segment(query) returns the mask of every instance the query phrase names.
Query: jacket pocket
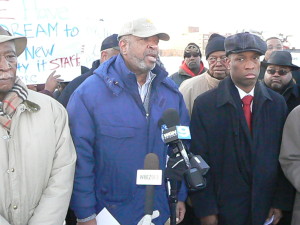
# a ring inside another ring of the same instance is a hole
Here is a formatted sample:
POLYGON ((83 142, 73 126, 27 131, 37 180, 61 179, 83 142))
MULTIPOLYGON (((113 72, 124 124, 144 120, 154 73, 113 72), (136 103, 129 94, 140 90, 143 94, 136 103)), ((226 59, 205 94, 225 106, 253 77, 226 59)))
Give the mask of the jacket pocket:
POLYGON ((102 126, 100 132, 101 136, 98 145, 101 152, 102 158, 108 160, 113 161, 117 163, 122 163, 125 159, 125 161, 130 160, 130 158, 135 151, 135 146, 137 145, 136 138, 137 129, 132 127, 110 126, 102 126))
POLYGON ((136 139, 138 129, 133 127, 113 126, 101 126, 99 149, 100 159, 99 166, 101 167, 99 175, 99 187, 98 197, 103 199, 107 202, 114 202, 114 203, 127 201, 133 198, 135 191, 135 185, 137 166, 137 155, 136 149, 138 145, 136 139))

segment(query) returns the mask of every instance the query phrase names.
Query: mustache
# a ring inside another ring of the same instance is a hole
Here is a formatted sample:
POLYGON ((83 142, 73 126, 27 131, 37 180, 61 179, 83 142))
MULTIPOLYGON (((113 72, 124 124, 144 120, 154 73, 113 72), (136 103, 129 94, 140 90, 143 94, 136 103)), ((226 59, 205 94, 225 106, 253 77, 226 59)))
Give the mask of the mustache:
POLYGON ((10 79, 14 78, 14 75, 8 74, 0 74, 0 79, 10 79))
POLYGON ((157 58, 159 53, 157 50, 147 50, 145 53, 145 55, 149 55, 154 56, 157 58))

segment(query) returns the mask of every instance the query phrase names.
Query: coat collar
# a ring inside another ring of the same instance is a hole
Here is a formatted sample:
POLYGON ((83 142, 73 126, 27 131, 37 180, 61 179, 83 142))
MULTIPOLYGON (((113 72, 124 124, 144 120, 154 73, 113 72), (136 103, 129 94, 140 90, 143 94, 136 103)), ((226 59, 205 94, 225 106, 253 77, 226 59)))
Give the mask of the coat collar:
MULTIPOLYGON (((217 107, 221 107, 223 105, 227 103, 232 104, 235 108, 236 106, 235 102, 231 93, 235 91, 238 92, 230 76, 221 81, 220 83, 217 89, 218 89, 217 96, 217 107)), ((257 81, 254 91, 254 105, 256 101, 261 103, 267 100, 271 100, 272 102, 272 98, 268 92, 267 87, 266 87, 259 81, 257 81)))
POLYGON ((289 84, 288 84, 286 88, 282 94, 287 101, 289 99, 291 95, 294 95, 295 98, 299 98, 300 93, 299 92, 299 86, 296 84, 295 83, 292 79, 289 84))
MULTIPOLYGON (((136 77, 134 73, 128 69, 122 56, 119 54, 111 58, 105 62, 101 64, 99 68, 96 69, 94 73, 100 77, 104 82, 108 88, 108 89, 112 91, 114 95, 119 95, 124 88, 131 90, 137 90, 137 82, 136 77)), ((168 73, 160 66, 156 65, 152 71, 156 76, 152 84, 152 85, 156 85, 161 82, 167 77, 168 73)))
POLYGON ((207 81, 209 86, 213 87, 217 87, 219 84, 221 80, 219 80, 211 76, 208 72, 207 70, 204 74, 203 72, 203 74, 205 77, 207 81))

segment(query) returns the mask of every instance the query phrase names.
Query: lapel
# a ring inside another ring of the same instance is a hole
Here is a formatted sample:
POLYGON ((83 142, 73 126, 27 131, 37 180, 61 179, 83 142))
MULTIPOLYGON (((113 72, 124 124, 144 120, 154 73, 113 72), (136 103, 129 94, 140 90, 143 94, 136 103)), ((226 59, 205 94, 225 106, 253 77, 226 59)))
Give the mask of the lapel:
POLYGON ((233 126, 235 130, 234 131, 235 133, 239 133, 239 125, 237 124, 241 124, 241 127, 246 136, 249 143, 249 144, 252 143, 252 137, 245 118, 242 106, 242 102, 239 95, 238 91, 230 77, 228 77, 222 82, 221 82, 219 86, 221 90, 218 92, 217 103, 217 107, 221 107, 223 105, 227 104, 227 103, 232 105, 235 110, 231 113, 233 113, 233 126))
POLYGON ((273 101, 273 100, 268 91, 267 88, 262 82, 258 81, 255 87, 254 94, 253 104, 252 109, 252 125, 254 134, 259 132, 258 131, 258 130, 254 128, 257 128, 259 124, 259 120, 263 118, 262 117, 263 106, 266 101, 273 101))

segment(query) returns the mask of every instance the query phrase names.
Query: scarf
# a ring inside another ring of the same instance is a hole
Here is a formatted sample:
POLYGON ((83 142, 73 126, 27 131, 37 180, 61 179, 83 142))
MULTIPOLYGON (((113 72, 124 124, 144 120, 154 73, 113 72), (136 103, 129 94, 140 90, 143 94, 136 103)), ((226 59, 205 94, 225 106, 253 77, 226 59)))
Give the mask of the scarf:
POLYGON ((197 75, 199 75, 203 72, 204 68, 204 66, 202 62, 200 62, 200 67, 199 72, 198 74, 194 74, 189 68, 185 62, 183 61, 182 65, 179 67, 186 72, 188 74, 193 77, 197 75))
POLYGON ((21 103, 27 99, 28 92, 27 89, 26 85, 23 83, 19 77, 16 77, 15 83, 13 87, 10 91, 8 91, 4 98, 2 102, 0 100, 0 124, 8 131, 10 131, 11 123, 12 118, 17 108, 21 103))

